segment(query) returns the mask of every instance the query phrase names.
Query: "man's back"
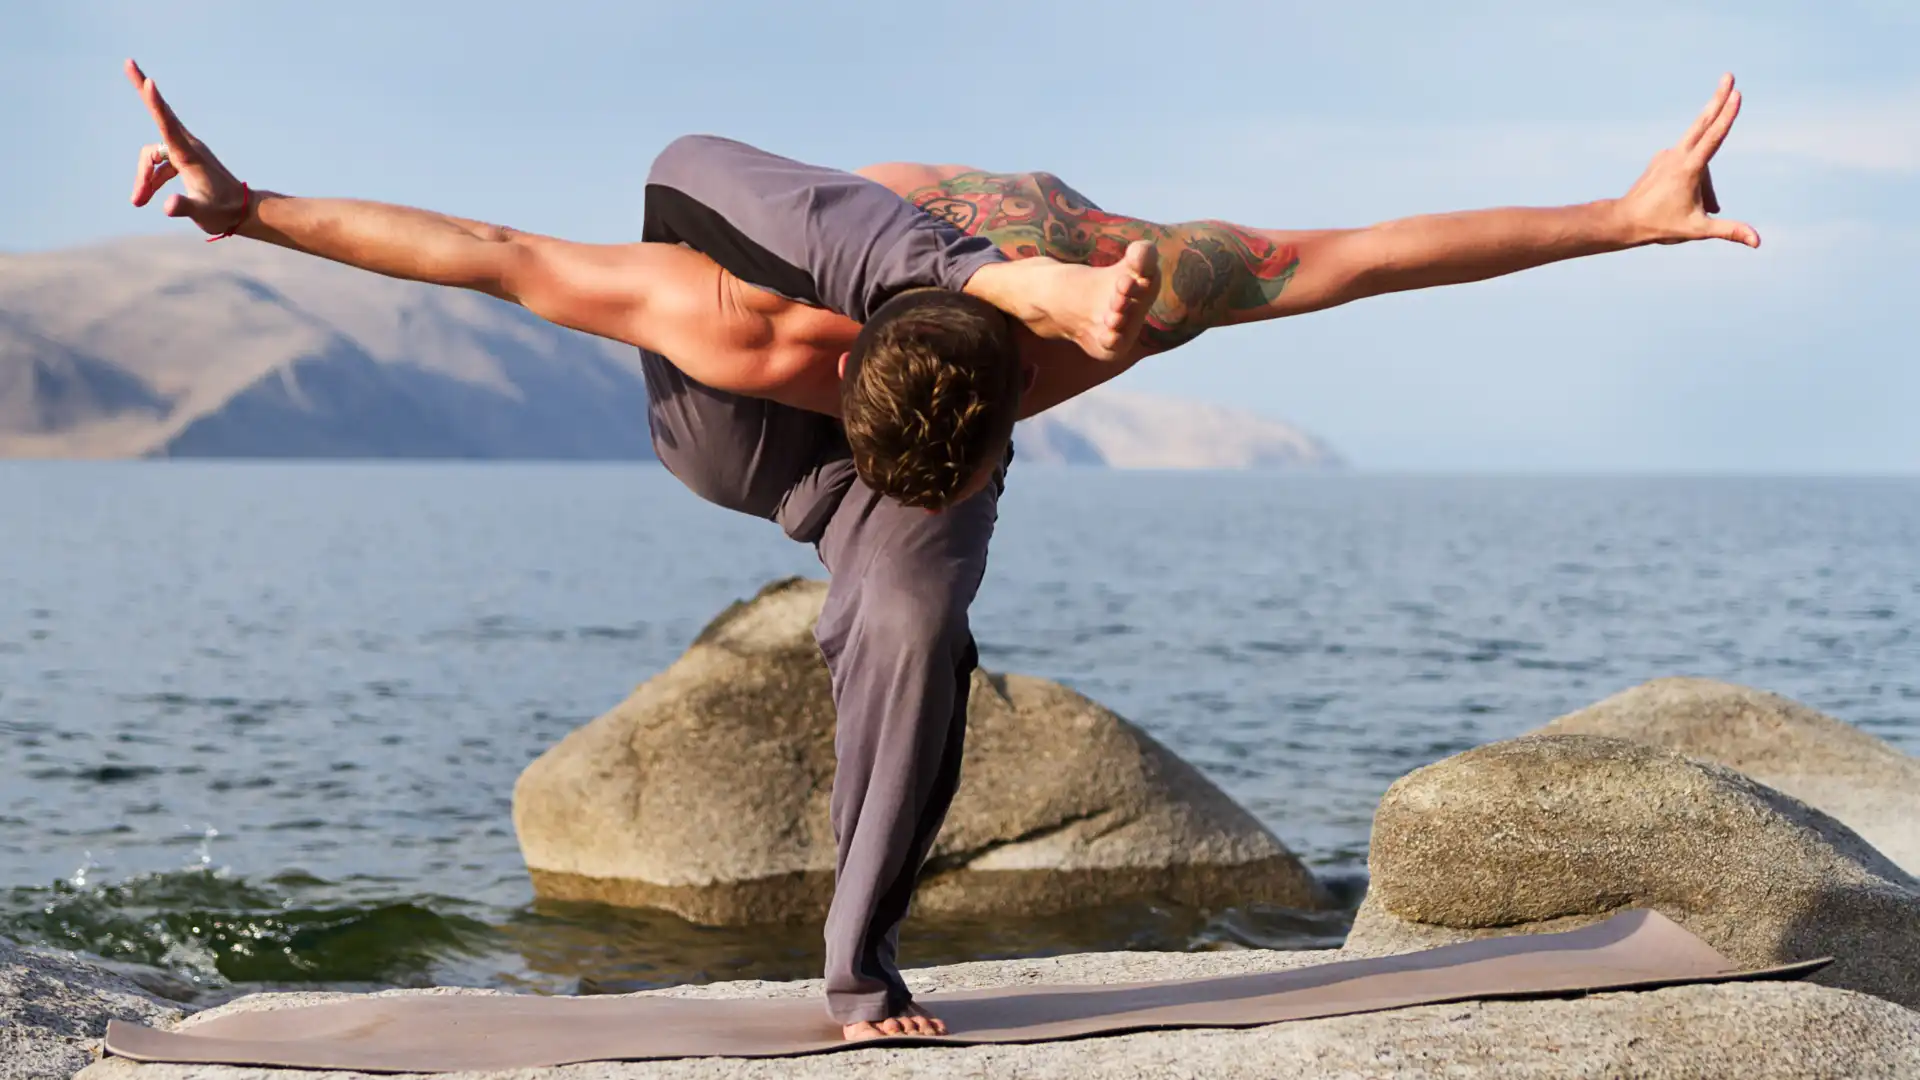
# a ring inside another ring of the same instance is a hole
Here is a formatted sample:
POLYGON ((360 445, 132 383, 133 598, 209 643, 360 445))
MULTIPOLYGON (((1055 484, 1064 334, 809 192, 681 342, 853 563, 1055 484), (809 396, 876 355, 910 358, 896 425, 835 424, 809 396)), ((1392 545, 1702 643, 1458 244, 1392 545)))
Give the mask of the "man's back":
MULTIPOLYGON (((994 174, 962 165, 887 163, 856 171, 968 235, 986 235, 1010 260, 1044 256, 1060 262, 1093 266, 1110 266, 1123 256, 1130 239, 1155 238, 1171 230, 1151 222, 1106 213, 1049 173, 994 174)), ((727 340, 740 342, 732 359, 739 364, 759 366, 768 373, 764 397, 811 411, 838 415, 838 360, 850 347, 860 327, 854 321, 755 287, 722 270, 725 287, 736 298, 722 302, 721 313, 750 310, 773 327, 773 339, 758 343, 751 335, 727 335, 727 340)), ((1019 333, 1021 357, 1036 368, 1035 382, 1023 397, 1022 418, 1040 413, 1121 374, 1141 358, 1179 346, 1198 334, 1199 328, 1186 329, 1166 285, 1152 303, 1160 318, 1150 317, 1140 345, 1118 360, 1097 360, 1069 341, 1043 339, 1026 332, 1019 333)))

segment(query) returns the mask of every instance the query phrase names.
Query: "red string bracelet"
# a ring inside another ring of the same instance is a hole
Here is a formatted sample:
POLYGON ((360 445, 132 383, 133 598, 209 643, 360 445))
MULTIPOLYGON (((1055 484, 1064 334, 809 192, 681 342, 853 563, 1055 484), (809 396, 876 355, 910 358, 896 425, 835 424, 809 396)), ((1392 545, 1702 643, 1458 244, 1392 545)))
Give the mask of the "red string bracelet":
POLYGON ((243 182, 243 202, 240 215, 236 222, 227 231, 207 238, 209 243, 233 236, 247 219, 250 207, 251 195, 249 186, 243 182))

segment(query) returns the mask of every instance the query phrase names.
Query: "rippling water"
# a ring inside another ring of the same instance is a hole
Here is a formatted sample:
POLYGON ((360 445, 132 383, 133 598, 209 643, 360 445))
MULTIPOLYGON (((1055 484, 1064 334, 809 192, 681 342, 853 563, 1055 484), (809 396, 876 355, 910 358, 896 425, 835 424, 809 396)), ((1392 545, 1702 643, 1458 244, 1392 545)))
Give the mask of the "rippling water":
MULTIPOLYGON (((213 996, 260 984, 480 984, 568 992, 727 977, 805 977, 820 963, 812 928, 747 933, 695 927, 659 914, 533 904, 509 823, 511 784, 526 762, 675 659, 709 617, 775 576, 820 573, 811 553, 761 523, 702 505, 659 470, 643 466, 213 464, 0 466, 0 931, 167 970, 213 996)), ((1332 879, 1354 881, 1363 868, 1370 811, 1388 783, 1415 766, 1531 727, 1650 676, 1691 672, 1777 689, 1920 751, 1920 480, 1454 479, 1100 473, 1016 467, 975 622, 987 666, 1057 678, 1116 708, 1203 769, 1332 879)), ((1211 913, 1128 908, 1027 924, 921 924, 905 945, 910 964, 1087 948, 1329 944, 1340 921, 1260 909, 1211 913)))

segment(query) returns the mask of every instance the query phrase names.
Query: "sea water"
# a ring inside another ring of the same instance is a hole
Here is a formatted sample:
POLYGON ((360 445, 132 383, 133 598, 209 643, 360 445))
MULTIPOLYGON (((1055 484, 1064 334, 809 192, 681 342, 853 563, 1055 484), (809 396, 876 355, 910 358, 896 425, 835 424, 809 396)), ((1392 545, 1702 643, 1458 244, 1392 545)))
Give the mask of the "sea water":
MULTIPOLYGON (((656 467, 641 465, 212 463, 0 464, 0 933, 167 971, 205 1000, 265 985, 485 985, 565 993, 735 977, 786 978, 818 974, 818 927, 712 929, 653 912, 534 903, 510 824, 511 784, 528 761, 672 662, 711 616, 777 577, 823 574, 815 556, 768 524, 704 505, 656 467)), ((986 667, 1058 679, 1136 721, 1251 810, 1351 901, 1362 888, 1370 813, 1387 784, 1417 766, 1530 728, 1652 676, 1693 673, 1777 690, 1920 752, 1920 479, 1453 478, 1247 473, 1124 473, 1015 466, 973 623, 986 667)), ((1099 948, 1314 947, 1338 942, 1343 918, 1259 907, 1207 912, 1139 904, 1027 923, 916 922, 903 947, 909 964, 1099 948)))

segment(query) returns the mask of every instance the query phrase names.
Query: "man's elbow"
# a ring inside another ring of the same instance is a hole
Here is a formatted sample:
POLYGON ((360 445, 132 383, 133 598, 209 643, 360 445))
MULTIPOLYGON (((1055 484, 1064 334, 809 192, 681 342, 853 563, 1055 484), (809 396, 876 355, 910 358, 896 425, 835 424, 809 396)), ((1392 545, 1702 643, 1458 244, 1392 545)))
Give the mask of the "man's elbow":
POLYGON ((546 258, 533 238, 501 229, 499 236, 486 238, 476 246, 467 268, 471 281, 468 287, 533 309, 535 303, 552 292, 551 281, 553 274, 550 259, 546 258))
POLYGON ((1293 299, 1301 311, 1324 310, 1390 291, 1395 272, 1365 228, 1326 233, 1315 244, 1303 245, 1299 270, 1292 285, 1293 299))
POLYGON ((472 280, 466 287, 518 305, 549 323, 623 341, 630 311, 608 312, 604 298, 578 281, 578 272, 544 238, 508 232, 502 239, 481 245, 468 270, 472 280))

